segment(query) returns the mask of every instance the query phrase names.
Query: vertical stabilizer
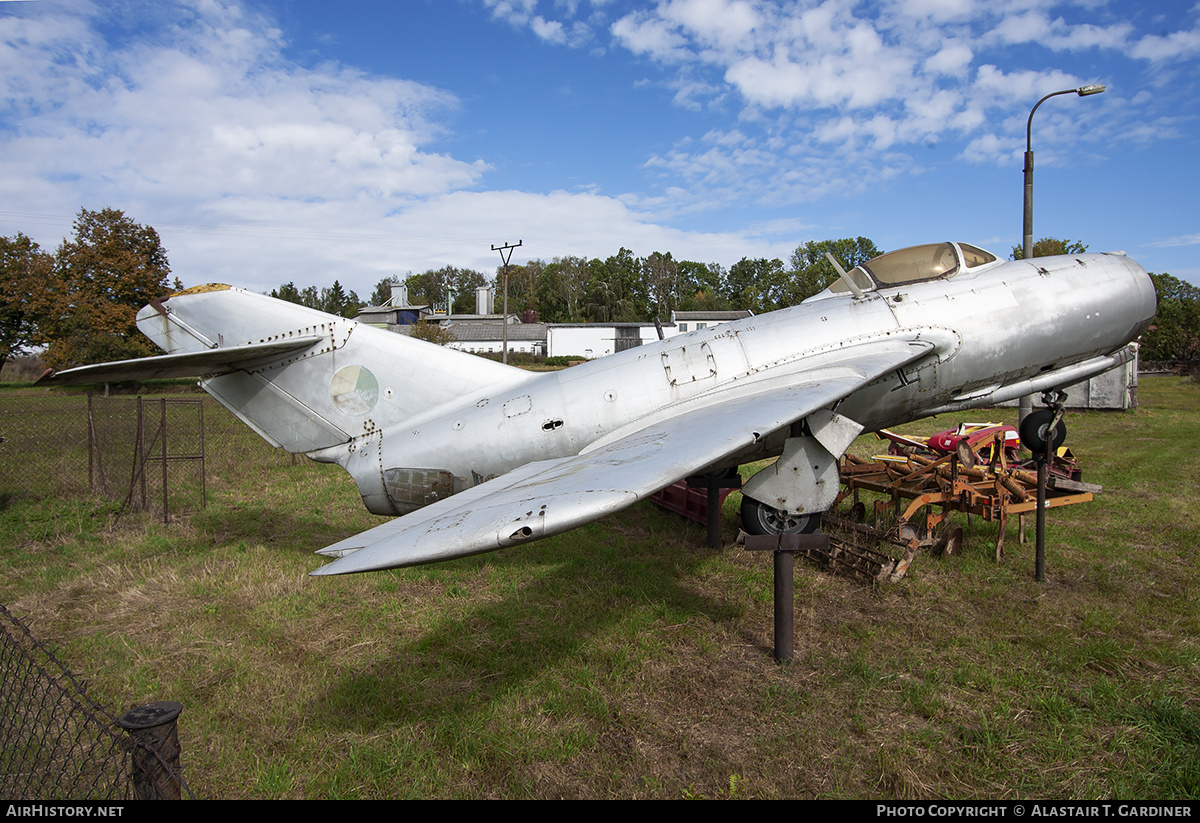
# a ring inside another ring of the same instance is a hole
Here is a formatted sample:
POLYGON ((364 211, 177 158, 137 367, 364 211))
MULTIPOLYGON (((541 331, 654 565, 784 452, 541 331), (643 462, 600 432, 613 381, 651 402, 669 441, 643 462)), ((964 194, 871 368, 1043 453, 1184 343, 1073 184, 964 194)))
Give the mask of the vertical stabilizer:
POLYGON ((198 353, 222 348, 312 339, 317 342, 282 356, 271 355, 235 364, 237 370, 204 379, 202 387, 267 440, 292 452, 305 452, 338 444, 401 421, 489 385, 521 383, 531 378, 529 373, 471 355, 230 286, 206 285, 179 292, 145 307, 138 315, 138 328, 170 354, 198 353))

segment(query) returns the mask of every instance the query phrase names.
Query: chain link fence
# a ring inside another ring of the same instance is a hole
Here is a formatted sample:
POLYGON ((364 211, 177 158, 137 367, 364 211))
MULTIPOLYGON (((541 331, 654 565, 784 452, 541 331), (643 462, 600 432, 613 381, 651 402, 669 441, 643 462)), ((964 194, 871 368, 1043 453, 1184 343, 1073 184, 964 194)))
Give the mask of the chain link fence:
POLYGON ((178 740, 173 720, 150 734, 126 732, 141 715, 135 710, 118 719, 88 697, 77 677, 64 667, 21 621, 0 604, 0 797, 13 801, 171 799, 193 795, 180 774, 178 740))
POLYGON ((294 465, 300 458, 269 446, 209 396, 193 392, 137 396, 121 395, 75 394, 39 389, 0 390, 0 506, 14 498, 66 498, 92 495, 120 503, 123 511, 148 510, 167 514, 203 508, 209 487, 231 480, 248 466, 294 465))
MULTIPOLYGON (((74 393, 36 388, 0 389, 0 510, 20 501, 84 498, 111 500, 123 512, 147 511, 167 517, 201 510, 212 492, 235 487, 240 494, 257 479, 302 462, 319 471, 320 465, 270 446, 208 395, 182 387, 176 391, 139 396, 74 393)), ((178 770, 179 747, 173 721, 160 723, 164 703, 132 710, 118 719, 87 697, 78 679, 15 617, 0 604, 0 797, 15 800, 114 800, 191 795, 178 770)))

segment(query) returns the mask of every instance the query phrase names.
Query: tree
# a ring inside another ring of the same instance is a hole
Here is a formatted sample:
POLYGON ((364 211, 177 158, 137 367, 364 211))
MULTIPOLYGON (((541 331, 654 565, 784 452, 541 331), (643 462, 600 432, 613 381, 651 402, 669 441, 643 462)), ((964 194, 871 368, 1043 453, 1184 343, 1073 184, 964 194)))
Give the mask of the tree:
POLYGON ((539 317, 545 322, 579 322, 582 318, 582 303, 589 276, 587 260, 577 257, 556 258, 543 268, 537 286, 539 317))
POLYGON ((323 288, 319 291, 315 286, 309 286, 300 291, 291 281, 270 292, 270 297, 301 305, 331 314, 349 318, 356 317, 363 303, 354 291, 346 292, 339 281, 335 280, 332 286, 323 288))
POLYGON ((332 286, 321 290, 316 308, 326 313, 349 318, 355 317, 363 305, 354 291, 346 292, 337 279, 332 286))
MULTIPOLYGON (((1046 237, 1036 241, 1033 246, 1033 258, 1041 257, 1080 254, 1086 253, 1088 247, 1080 242, 1046 237)), ((1010 260, 1019 260, 1024 258, 1023 246, 1013 246, 1010 260)))
POLYGON ((1200 289, 1168 274, 1149 273, 1157 294, 1157 310, 1150 327, 1142 336, 1139 356, 1144 360, 1200 360, 1200 289))
POLYGON ((412 338, 442 346, 446 346, 456 341, 454 335, 447 327, 435 322, 424 322, 408 326, 408 335, 412 338))
POLYGON ((445 266, 439 269, 426 271, 417 275, 410 275, 405 278, 410 305, 445 305, 449 292, 454 294, 453 306, 448 307, 451 313, 474 313, 476 288, 487 284, 487 278, 478 271, 450 266, 445 266))
MULTIPOLYGON (((545 264, 540 260, 532 260, 523 265, 513 264, 508 265, 508 306, 510 314, 520 314, 526 310, 540 310, 540 296, 538 292, 538 286, 545 269, 545 264)), ((504 267, 498 265, 494 281, 496 285, 496 312, 502 311, 504 281, 503 283, 504 267)))
POLYGON ((35 306, 38 313, 39 338, 48 344, 42 360, 55 369, 100 361, 127 359, 156 354, 154 345, 136 329, 136 314, 143 306, 169 294, 169 263, 156 230, 136 223, 119 210, 107 208, 99 211, 81 210, 74 224, 74 238, 63 242, 55 253, 51 278, 35 306))
POLYGON ((783 261, 777 258, 772 259, 762 258, 750 259, 744 257, 732 266, 727 277, 725 286, 727 298, 734 309, 747 310, 758 313, 778 308, 780 289, 785 276, 783 261))
POLYGON ((53 265, 53 257, 42 251, 37 243, 19 232, 14 238, 0 238, 0 369, 10 356, 17 354, 37 342, 36 305, 41 302, 41 293, 49 281, 53 265))
POLYGON ((404 283, 405 278, 393 275, 379 281, 375 286, 368 305, 377 307, 389 304, 392 297, 392 287, 395 285, 400 285, 404 283))
POLYGON ((617 254, 604 261, 593 259, 588 264, 588 280, 584 291, 582 311, 585 320, 598 323, 633 322, 644 320, 648 316, 646 283, 643 273, 642 260, 634 256, 632 251, 622 247, 617 254))
POLYGON ((682 296, 683 282, 679 265, 669 252, 665 254, 655 251, 642 262, 643 277, 650 307, 655 315, 664 320, 669 319, 671 312, 678 308, 682 296))
POLYGON ((719 263, 704 264, 693 261, 679 261, 678 266, 680 283, 679 288, 680 292, 675 309, 686 311, 720 311, 731 309, 730 303, 723 295, 728 274, 719 263))
POLYGON ((270 297, 294 303, 303 305, 301 294, 293 282, 291 280, 277 289, 273 289, 269 295, 270 297))
POLYGON ((883 254, 870 239, 861 237, 808 242, 798 247, 791 256, 792 271, 783 291, 780 307, 796 304, 828 288, 839 276, 826 257, 826 252, 830 253, 846 271, 883 254))

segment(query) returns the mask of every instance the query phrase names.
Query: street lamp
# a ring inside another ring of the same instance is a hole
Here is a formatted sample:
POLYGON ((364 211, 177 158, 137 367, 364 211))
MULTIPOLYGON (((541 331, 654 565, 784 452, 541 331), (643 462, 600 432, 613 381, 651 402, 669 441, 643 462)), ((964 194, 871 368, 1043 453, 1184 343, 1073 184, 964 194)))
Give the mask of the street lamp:
MULTIPOLYGON (((1023 260, 1033 260, 1032 200, 1034 157, 1031 145, 1031 127, 1033 116, 1042 103, 1052 97, 1072 93, 1081 97, 1105 92, 1105 86, 1101 84, 1090 84, 1074 89, 1056 91, 1041 98, 1031 111, 1027 123, 1027 142, 1025 154, 1023 232, 1023 260)), ((1038 492, 1036 516, 1035 578, 1039 582, 1045 582, 1044 561, 1045 517, 1045 497, 1049 462, 1053 449, 1053 430, 1058 424, 1064 394, 1059 392, 1059 411, 1050 427, 1043 453, 1038 460, 1038 492)), ((1023 423, 1032 410, 1032 394, 1019 399, 1019 420, 1023 423)))
MULTIPOLYGON (((1027 142, 1024 160, 1023 258, 1030 261, 1033 257, 1033 186, 1034 154, 1031 147, 1031 127, 1033 116, 1040 105, 1051 97, 1073 93, 1081 97, 1105 92, 1106 87, 1102 84, 1090 84, 1074 89, 1056 91, 1041 98, 1032 109, 1027 120, 1027 142)), ((1021 422, 1032 411, 1033 399, 1032 394, 1020 398, 1018 405, 1018 417, 1021 422)))
POLYGON ((1033 116, 1040 105, 1051 97, 1073 93, 1081 97, 1105 92, 1106 88, 1103 84, 1090 84, 1074 89, 1056 91, 1041 98, 1031 111, 1027 123, 1027 143, 1024 160, 1024 200, 1023 223, 1023 258, 1027 260, 1033 258, 1033 220, 1032 216, 1034 155, 1031 146, 1031 127, 1033 116))

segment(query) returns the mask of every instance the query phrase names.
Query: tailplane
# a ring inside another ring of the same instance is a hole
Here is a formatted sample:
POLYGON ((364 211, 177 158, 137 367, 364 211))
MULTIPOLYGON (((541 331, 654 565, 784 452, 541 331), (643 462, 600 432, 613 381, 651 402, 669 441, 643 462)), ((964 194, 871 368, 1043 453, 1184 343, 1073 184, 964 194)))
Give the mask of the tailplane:
POLYGON ((307 452, 347 442, 354 436, 367 434, 484 387, 525 381, 530 376, 524 371, 347 319, 231 286, 209 285, 180 291, 144 307, 137 316, 138 328, 168 353, 164 356, 71 369, 43 379, 50 383, 99 382, 149 377, 206 375, 201 386, 269 442, 292 452, 307 452))

